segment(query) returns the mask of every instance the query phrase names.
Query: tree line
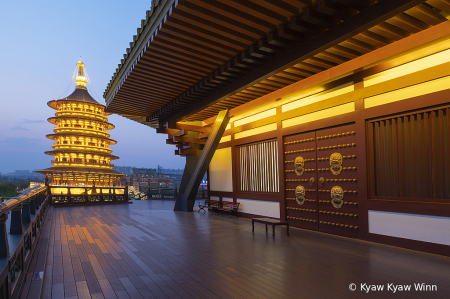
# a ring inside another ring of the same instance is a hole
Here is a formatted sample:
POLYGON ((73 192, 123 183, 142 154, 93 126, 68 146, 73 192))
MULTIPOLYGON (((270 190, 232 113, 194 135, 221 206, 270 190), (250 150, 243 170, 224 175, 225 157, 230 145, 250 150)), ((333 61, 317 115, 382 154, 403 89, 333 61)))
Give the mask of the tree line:
POLYGON ((30 185, 30 180, 10 180, 6 178, 2 177, 0 179, 0 197, 13 197, 18 196, 18 192, 29 187, 30 185))

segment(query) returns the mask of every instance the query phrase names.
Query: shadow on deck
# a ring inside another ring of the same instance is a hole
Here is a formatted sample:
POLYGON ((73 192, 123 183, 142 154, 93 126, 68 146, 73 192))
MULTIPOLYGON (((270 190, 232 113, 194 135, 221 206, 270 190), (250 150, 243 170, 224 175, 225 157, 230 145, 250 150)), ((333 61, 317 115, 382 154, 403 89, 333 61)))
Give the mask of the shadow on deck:
POLYGON ((173 212, 173 200, 152 200, 148 201, 135 201, 129 205, 68 207, 54 208, 51 215, 51 227, 46 267, 43 283, 42 298, 256 298, 381 298, 449 298, 450 258, 417 252, 315 232, 292 228, 289 237, 285 234, 285 228, 278 228, 275 239, 262 226, 255 226, 255 233, 251 232, 251 220, 200 213, 173 212), (393 293, 387 290, 387 283, 412 285, 412 291, 393 293), (366 293, 360 289, 362 283, 384 285, 384 291, 366 293), (437 286, 437 291, 414 291, 414 283, 423 283, 437 286), (349 283, 356 283, 357 289, 353 292, 349 290, 349 283))

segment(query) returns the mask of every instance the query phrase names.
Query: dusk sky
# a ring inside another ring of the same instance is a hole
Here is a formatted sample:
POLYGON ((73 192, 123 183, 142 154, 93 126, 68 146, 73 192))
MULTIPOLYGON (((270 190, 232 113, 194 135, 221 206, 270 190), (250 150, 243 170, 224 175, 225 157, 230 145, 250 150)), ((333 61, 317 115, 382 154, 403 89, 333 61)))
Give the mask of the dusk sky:
MULTIPOLYGON (((50 167, 51 156, 45 155, 43 151, 49 151, 53 142, 44 136, 53 133, 53 125, 47 122, 47 118, 54 116, 55 111, 46 105, 49 100, 69 95, 74 89, 74 83, 65 94, 80 56, 85 64, 94 90, 88 86, 88 91, 100 103, 105 104, 103 93, 132 38, 150 6, 150 1, 137 0, 119 1, 63 1, 2 1, 0 12, 0 36, 1 40, 0 55, 2 59, 0 71, 0 172, 4 173, 19 169, 32 170, 50 167)), ((159 164, 165 168, 183 168, 185 159, 174 155, 175 146, 165 144, 166 135, 156 134, 155 130, 117 115, 111 115, 108 120, 117 127, 110 131, 112 139, 118 140, 118 145, 112 145, 113 153, 121 158, 113 163, 120 166, 155 167, 159 164)))

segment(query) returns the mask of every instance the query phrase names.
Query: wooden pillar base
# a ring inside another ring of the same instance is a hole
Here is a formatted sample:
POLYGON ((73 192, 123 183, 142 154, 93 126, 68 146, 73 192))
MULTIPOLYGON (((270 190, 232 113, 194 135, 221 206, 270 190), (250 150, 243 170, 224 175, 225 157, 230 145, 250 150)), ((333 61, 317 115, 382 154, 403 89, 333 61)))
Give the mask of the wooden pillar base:
MULTIPOLYGON (((180 187, 180 191, 181 191, 182 186, 186 186, 188 183, 191 177, 199 159, 200 155, 201 154, 196 154, 198 155, 187 155, 186 158, 185 166, 180 187)), ((182 197, 182 192, 181 192, 177 192, 176 201, 174 209, 174 211, 183 211, 192 212, 195 201, 196 200, 192 201, 183 200, 182 197)))

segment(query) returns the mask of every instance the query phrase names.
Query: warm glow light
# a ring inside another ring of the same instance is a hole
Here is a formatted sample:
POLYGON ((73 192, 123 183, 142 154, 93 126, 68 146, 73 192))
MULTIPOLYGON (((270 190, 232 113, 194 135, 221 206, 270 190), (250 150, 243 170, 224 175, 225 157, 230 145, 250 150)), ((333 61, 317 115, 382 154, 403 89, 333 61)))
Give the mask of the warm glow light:
POLYGON ((76 78, 76 82, 77 86, 81 86, 85 87, 87 82, 86 78, 83 76, 77 76, 76 78))
POLYGON ((342 105, 336 106, 307 114, 292 118, 282 121, 282 127, 285 128, 301 124, 326 118, 331 117, 338 115, 355 111, 355 107, 354 102, 350 102, 342 105))
POLYGON ((210 186, 211 190, 218 191, 233 192, 232 165, 232 148, 230 147, 220 149, 216 150, 212 159, 209 165, 209 173, 211 185, 210 186))
POLYGON ((450 85, 450 75, 445 77, 441 78, 418 84, 407 87, 378 95, 370 97, 364 99, 364 107, 368 108, 390 103, 427 94, 448 89, 449 89, 450 85))
POLYGON ((70 110, 66 111, 57 111, 55 115, 58 116, 74 116, 89 117, 93 117, 102 121, 107 121, 107 118, 99 115, 99 114, 87 112, 79 112, 73 113, 75 112, 70 112, 70 110))
MULTIPOLYGON (((52 194, 67 194, 67 188, 54 188, 58 186, 87 186, 95 183, 100 188, 117 183, 117 179, 124 175, 113 171, 114 165, 110 164, 112 159, 117 159, 117 157, 109 155, 112 151, 108 146, 117 142, 109 138, 109 134, 105 130, 114 128, 105 115, 104 106, 85 96, 84 91, 74 91, 75 96, 69 96, 64 99, 50 101, 48 105, 57 110, 54 117, 50 118, 49 122, 55 124, 54 134, 47 134, 47 138, 57 141, 52 146, 54 151, 45 152, 53 156, 52 168, 36 171, 49 176, 52 180, 52 194), (79 94, 83 94, 83 99, 79 98, 79 94)), ((84 65, 80 59, 77 64, 78 72, 76 89, 85 89, 86 79, 84 72, 84 65)), ((74 188, 71 194, 81 194, 85 192, 85 188, 74 188)))
POLYGON ((372 86, 373 85, 393 79, 429 68, 439 65, 443 64, 450 61, 450 49, 431 55, 416 60, 393 68, 365 78, 364 79, 364 87, 372 86))
POLYGON ((228 136, 224 136, 221 138, 219 143, 221 143, 231 141, 231 135, 226 135, 228 136))
POLYGON ((54 194, 68 194, 67 188, 51 188, 51 193, 54 194))
POLYGON ((84 75, 84 63, 81 62, 81 58, 80 56, 80 60, 77 64, 78 68, 77 78, 76 76, 76 81, 77 87, 85 87, 87 83, 87 81, 84 75))
POLYGON ((272 131, 277 130, 277 124, 275 123, 271 123, 273 124, 270 124, 247 130, 240 132, 235 134, 235 139, 240 139, 242 138, 251 136, 268 132, 272 131))
POLYGON ((236 127, 252 122, 262 119, 272 116, 276 115, 276 108, 274 108, 267 110, 250 116, 237 120, 234 123, 234 127, 236 127))
POLYGON ((305 97, 289 103, 282 105, 282 112, 285 112, 302 107, 315 103, 337 96, 354 91, 354 86, 352 81, 343 85, 309 96, 305 97))

